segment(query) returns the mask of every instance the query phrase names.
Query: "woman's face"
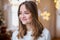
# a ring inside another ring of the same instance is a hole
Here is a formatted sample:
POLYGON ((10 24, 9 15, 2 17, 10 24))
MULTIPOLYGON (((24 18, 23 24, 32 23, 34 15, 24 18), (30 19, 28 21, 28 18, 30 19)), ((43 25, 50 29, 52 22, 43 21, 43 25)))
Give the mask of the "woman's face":
POLYGON ((32 16, 30 11, 26 9, 25 5, 23 5, 20 7, 20 11, 19 18, 23 25, 24 23, 25 25, 31 23, 32 21, 32 16))

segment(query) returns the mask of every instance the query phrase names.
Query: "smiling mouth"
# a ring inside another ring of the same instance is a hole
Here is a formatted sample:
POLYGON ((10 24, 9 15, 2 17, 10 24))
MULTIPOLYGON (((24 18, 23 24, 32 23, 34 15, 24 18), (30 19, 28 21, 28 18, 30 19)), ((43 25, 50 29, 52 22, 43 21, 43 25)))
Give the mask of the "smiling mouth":
POLYGON ((28 19, 23 19, 21 20, 26 21, 28 19))

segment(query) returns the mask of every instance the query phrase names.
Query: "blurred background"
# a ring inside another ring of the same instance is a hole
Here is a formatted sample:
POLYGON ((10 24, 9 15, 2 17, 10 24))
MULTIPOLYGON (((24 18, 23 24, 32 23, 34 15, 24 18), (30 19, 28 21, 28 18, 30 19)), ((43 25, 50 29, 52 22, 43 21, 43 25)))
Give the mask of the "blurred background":
MULTIPOLYGON (((60 20, 59 22, 60 18, 60 0, 28 0, 26 1, 32 1, 36 2, 38 9, 38 14, 40 22, 42 23, 44 27, 46 27, 49 31, 51 35, 52 40, 54 38, 57 38, 54 40, 58 40, 59 39, 60 40, 60 20)), ((18 28, 18 20, 17 13, 19 4, 25 1, 27 0, 25 0, 0 0, 0 20, 1 20, 7 25, 8 29, 6 30, 9 30, 14 31, 18 29, 17 26, 18 28)))

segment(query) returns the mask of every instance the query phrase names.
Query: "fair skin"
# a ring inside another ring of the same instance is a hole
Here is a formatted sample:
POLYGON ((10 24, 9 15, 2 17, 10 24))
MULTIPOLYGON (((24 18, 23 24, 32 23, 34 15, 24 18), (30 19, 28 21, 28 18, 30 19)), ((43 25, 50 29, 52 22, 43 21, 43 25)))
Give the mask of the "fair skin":
POLYGON ((20 12, 19 19, 21 20, 22 24, 26 25, 28 31, 30 31, 31 30, 33 26, 32 23, 32 19, 31 12, 28 12, 30 11, 26 9, 25 5, 22 5, 20 8, 20 12), (24 9, 24 10, 23 11, 23 9, 24 9))

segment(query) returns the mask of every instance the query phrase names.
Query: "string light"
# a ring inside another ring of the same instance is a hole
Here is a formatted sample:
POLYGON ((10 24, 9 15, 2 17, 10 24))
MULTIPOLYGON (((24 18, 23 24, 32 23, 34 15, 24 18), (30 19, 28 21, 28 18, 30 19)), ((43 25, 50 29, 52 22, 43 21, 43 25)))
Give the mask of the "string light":
POLYGON ((43 19, 48 21, 50 16, 50 13, 46 11, 45 10, 42 14, 41 12, 41 17, 42 15, 43 19))
POLYGON ((57 3, 55 5, 56 9, 60 9, 60 0, 54 0, 54 3, 57 3))
POLYGON ((36 2, 40 3, 40 0, 36 0, 36 2))
POLYGON ((58 0, 54 0, 54 3, 58 2, 56 1, 58 0))

